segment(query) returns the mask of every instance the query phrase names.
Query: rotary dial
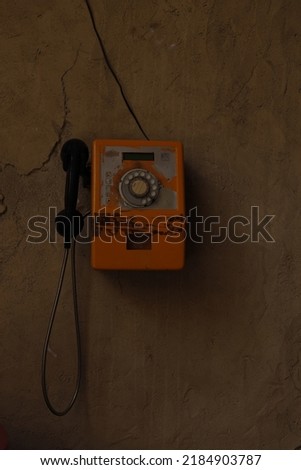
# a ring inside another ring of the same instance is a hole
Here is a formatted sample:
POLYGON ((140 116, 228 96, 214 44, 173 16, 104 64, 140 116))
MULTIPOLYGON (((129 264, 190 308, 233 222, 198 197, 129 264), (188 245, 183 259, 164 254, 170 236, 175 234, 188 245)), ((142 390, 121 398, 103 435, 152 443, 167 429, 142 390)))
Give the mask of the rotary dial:
POLYGON ((133 169, 124 174, 121 179, 119 187, 119 191, 124 201, 129 205, 133 207, 142 207, 151 205, 157 198, 159 194, 159 183, 156 177, 148 171, 140 169, 133 169))

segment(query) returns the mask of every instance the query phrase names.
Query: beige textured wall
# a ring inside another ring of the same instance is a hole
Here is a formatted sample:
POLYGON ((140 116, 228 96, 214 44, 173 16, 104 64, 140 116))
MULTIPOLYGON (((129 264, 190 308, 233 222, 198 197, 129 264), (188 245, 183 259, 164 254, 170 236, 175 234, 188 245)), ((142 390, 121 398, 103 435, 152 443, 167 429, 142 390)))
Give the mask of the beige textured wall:
MULTIPOLYGON (((58 153, 63 142, 74 135, 91 144, 93 138, 141 138, 141 134, 134 123, 105 64, 83 0, 43 1, 2 0, 0 7, 1 28, 0 71, 0 174, 1 212, 0 419, 9 432, 12 449, 101 448, 269 448, 288 449, 301 443, 301 380, 300 369, 301 327, 300 304, 300 178, 301 4, 299 0, 138 0, 90 0, 98 29, 130 101, 151 139, 178 139, 184 142, 189 206, 197 205, 202 215, 220 215, 223 221, 238 213, 249 217, 251 205, 260 205, 260 214, 276 214, 270 228, 277 243, 214 244, 189 245, 186 268, 179 273, 95 272, 89 267, 89 246, 78 249, 79 290, 84 356, 84 378, 79 400, 67 418, 51 416, 43 403, 40 386, 40 361, 42 346, 58 275, 62 244, 29 245, 26 241, 28 218, 35 214, 47 215, 50 204, 62 209, 64 178, 58 153)), ((69 279, 65 287, 51 346, 50 369, 51 393, 58 406, 72 389, 74 347, 69 279)), ((81 191, 81 207, 89 207, 89 194, 81 191)))

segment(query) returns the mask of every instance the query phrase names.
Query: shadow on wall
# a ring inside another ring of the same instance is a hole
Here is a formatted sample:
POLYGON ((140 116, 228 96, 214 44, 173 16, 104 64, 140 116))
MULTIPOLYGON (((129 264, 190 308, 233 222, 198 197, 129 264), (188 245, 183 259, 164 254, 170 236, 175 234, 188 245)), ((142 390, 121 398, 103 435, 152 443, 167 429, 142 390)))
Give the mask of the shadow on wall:
MULTIPOLYGON (((221 191, 216 184, 200 175, 200 168, 194 168, 186 161, 185 166, 186 207, 186 215, 189 215, 189 223, 190 227, 187 231, 186 248, 186 260, 183 270, 175 271, 91 271, 91 276, 98 278, 105 278, 112 285, 118 285, 119 294, 126 295, 127 299, 133 298, 137 302, 153 298, 155 292, 158 297, 167 295, 167 289, 174 298, 184 297, 179 301, 185 310, 185 303, 182 304, 183 298, 197 301, 204 295, 208 301, 208 293, 214 295, 227 292, 232 296, 234 286, 240 285, 243 280, 240 273, 246 270, 248 266, 244 264, 244 256, 249 248, 246 244, 238 246, 226 240, 223 244, 212 244, 203 232, 202 219, 212 215, 226 216, 229 211, 231 195, 221 191), (219 206, 215 205, 218 200, 219 206)), ((186 310, 185 315, 190 314, 186 310)))

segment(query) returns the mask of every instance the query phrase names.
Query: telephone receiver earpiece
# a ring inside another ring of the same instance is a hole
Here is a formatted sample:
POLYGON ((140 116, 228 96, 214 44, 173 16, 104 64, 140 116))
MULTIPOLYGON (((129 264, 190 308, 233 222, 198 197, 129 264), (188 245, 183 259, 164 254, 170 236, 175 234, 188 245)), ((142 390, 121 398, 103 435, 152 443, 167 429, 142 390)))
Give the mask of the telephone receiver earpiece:
POLYGON ((82 140, 78 139, 71 139, 66 141, 63 146, 61 150, 61 159, 63 163, 63 167, 64 171, 68 171, 73 160, 76 159, 79 164, 80 168, 80 175, 84 174, 89 157, 89 151, 87 146, 82 140))
POLYGON ((79 235, 84 225, 84 219, 81 213, 76 209, 80 177, 85 175, 87 162, 89 157, 89 153, 87 145, 82 141, 78 139, 71 139, 64 144, 61 150, 61 157, 63 164, 63 168, 66 173, 65 196, 65 208, 59 213, 55 219, 55 224, 57 232, 64 237, 65 248, 70 248, 72 239, 79 235))

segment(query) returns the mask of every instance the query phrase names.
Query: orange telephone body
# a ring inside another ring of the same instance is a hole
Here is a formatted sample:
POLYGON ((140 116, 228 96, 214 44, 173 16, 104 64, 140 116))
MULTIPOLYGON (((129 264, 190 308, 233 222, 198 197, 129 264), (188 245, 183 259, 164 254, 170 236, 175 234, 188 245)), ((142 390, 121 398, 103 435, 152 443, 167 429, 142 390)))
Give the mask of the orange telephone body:
POLYGON ((91 264, 95 269, 138 270, 174 270, 183 268, 185 251, 185 220, 183 154, 182 143, 175 141, 113 140, 95 140, 93 144, 92 157, 92 212, 94 223, 94 231, 91 252, 91 264))

